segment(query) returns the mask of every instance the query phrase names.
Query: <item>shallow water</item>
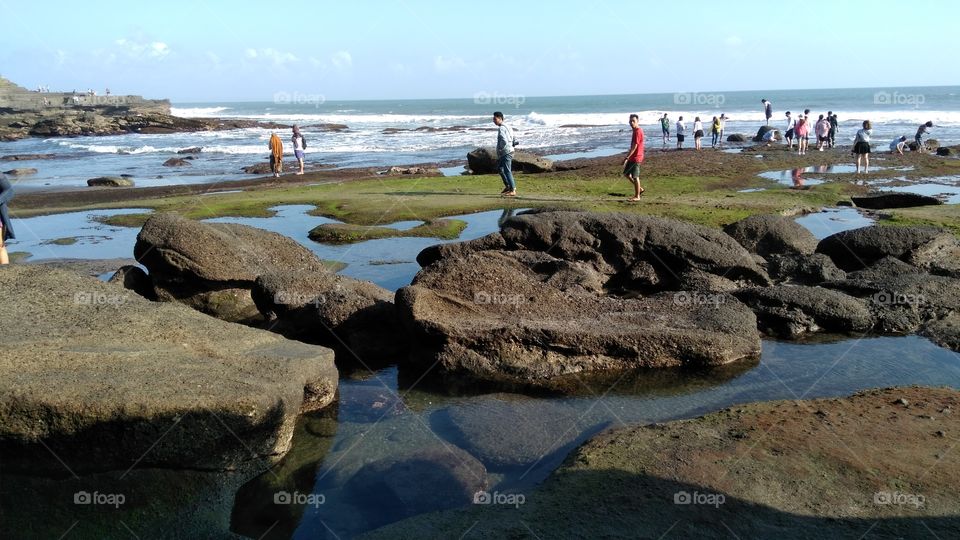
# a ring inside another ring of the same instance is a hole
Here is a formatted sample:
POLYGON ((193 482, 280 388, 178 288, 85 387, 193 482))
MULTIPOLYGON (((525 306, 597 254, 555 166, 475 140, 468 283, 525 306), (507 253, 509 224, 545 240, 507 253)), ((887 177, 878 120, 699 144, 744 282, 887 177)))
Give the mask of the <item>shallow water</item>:
POLYGON ((865 216, 856 209, 852 208, 835 207, 833 208, 826 208, 818 212, 812 213, 796 218, 795 221, 806 228, 819 240, 838 232, 870 226, 874 223, 873 219, 865 216))

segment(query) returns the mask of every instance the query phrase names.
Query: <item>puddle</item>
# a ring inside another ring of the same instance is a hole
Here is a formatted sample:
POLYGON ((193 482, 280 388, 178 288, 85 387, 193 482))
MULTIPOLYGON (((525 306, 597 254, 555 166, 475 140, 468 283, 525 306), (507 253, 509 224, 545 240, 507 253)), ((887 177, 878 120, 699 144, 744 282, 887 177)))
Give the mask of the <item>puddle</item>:
POLYGON ((15 219, 14 223, 17 239, 9 242, 8 247, 11 252, 28 252, 32 254, 31 261, 47 259, 111 259, 132 258, 134 245, 140 228, 118 227, 105 224, 97 220, 112 216, 142 213, 150 213, 151 209, 123 209, 121 210, 104 210, 58 214, 19 219, 15 219), (62 238, 76 238, 76 242, 68 245, 53 243, 62 238))
POLYGON ((922 183, 899 186, 888 186, 878 187, 876 191, 887 192, 899 192, 930 196, 943 200, 945 204, 960 204, 960 186, 955 186, 932 183, 922 183))
POLYGON ((819 212, 809 214, 796 218, 795 221, 809 230, 818 240, 842 231, 860 228, 872 225, 874 220, 861 214, 856 208, 827 208, 819 212))
POLYGON ((467 171, 465 166, 460 165, 462 166, 444 167, 438 169, 444 176, 458 176, 465 175, 467 171))
MULTIPOLYGON (((371 528, 402 518, 401 509, 381 494, 359 494, 351 478, 366 464, 414 449, 455 445, 480 458, 487 467, 488 491, 528 493, 561 463, 570 450, 603 428, 669 421, 753 401, 841 396, 863 389, 897 385, 960 385, 960 358, 920 337, 876 337, 809 345, 764 340, 760 364, 710 373, 648 372, 577 397, 537 398, 512 394, 449 395, 405 387, 406 375, 395 368, 385 369, 366 381, 341 380, 341 401, 335 433, 316 436, 306 433, 294 442, 293 456, 302 448, 330 448, 315 455, 316 473, 302 481, 303 489, 326 501, 324 505, 306 506, 296 522, 284 524, 292 538, 322 538, 328 529, 339 538, 351 538, 371 528), (469 433, 484 434, 477 438, 467 437, 469 433)), ((234 516, 245 516, 234 524, 234 531, 257 538, 272 524, 289 518, 272 505, 276 469, 247 484, 235 501, 234 516)))
POLYGON ((806 168, 800 168, 782 171, 773 171, 761 173, 759 176, 765 179, 774 181, 784 185, 796 188, 802 188, 822 184, 824 180, 816 178, 811 178, 803 175, 813 171, 811 166, 806 168))
POLYGON ((732 154, 737 154, 742 153, 743 149, 744 148, 731 148, 729 149, 723 149, 722 151, 723 153, 732 154))
POLYGON ((555 161, 604 157, 615 155, 624 152, 622 149, 607 147, 584 151, 555 154, 544 156, 547 159, 555 161))
POLYGON ((748 193, 765 191, 767 189, 765 188, 748 188, 746 189, 738 190, 738 192, 743 193, 748 193))
MULTIPOLYGON (((837 164, 835 165, 824 165, 810 166, 802 168, 774 171, 768 171, 758 175, 763 178, 783 183, 785 179, 789 180, 799 174, 801 176, 807 174, 849 174, 856 173, 856 164, 837 164)), ((895 167, 883 167, 871 166, 870 171, 892 170, 905 172, 913 170, 913 166, 895 167)), ((822 183, 821 179, 815 183, 822 183)))

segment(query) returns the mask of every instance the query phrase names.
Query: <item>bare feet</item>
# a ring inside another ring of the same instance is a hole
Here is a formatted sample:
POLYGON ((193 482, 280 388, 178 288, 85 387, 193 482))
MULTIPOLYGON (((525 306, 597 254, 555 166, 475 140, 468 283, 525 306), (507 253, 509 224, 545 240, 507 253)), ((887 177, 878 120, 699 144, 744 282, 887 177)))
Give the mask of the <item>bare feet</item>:
POLYGON ((510 191, 503 193, 503 196, 508 197, 515 197, 517 194, 515 190, 514 191, 510 191))

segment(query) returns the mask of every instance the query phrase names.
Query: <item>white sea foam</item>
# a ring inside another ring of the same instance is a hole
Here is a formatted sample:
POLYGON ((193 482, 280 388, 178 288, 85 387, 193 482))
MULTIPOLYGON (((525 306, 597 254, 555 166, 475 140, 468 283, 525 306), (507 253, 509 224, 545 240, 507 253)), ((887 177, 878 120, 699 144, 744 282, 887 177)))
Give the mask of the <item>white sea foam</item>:
POLYGON ((221 113, 230 109, 231 108, 222 106, 218 107, 195 107, 191 108, 171 107, 171 114, 180 117, 194 118, 215 117, 224 116, 219 113, 221 113))

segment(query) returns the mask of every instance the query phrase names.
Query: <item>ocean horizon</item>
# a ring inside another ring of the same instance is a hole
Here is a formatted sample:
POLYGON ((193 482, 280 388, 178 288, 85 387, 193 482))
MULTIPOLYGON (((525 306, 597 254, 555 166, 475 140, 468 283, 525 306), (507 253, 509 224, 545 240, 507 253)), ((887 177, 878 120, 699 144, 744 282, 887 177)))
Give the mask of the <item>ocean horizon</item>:
MULTIPOLYGON (((874 124, 874 143, 881 152, 892 138, 904 135, 912 140, 918 125, 929 120, 936 124, 930 136, 945 145, 960 144, 960 86, 658 93, 541 97, 486 90, 467 98, 384 100, 326 100, 322 94, 296 90, 277 91, 268 102, 174 102, 171 113, 186 117, 247 119, 286 124, 300 124, 308 142, 307 163, 313 165, 386 168, 395 165, 426 164, 441 167, 451 174, 458 173, 471 149, 496 143, 491 114, 500 109, 517 134, 521 149, 557 159, 615 154, 627 149, 626 126, 628 114, 638 114, 646 135, 646 148, 663 147, 658 119, 666 112, 673 125, 682 115, 689 131, 698 115, 708 132, 712 116, 727 115, 726 136, 738 132, 751 138, 765 121, 760 99, 771 100, 775 112, 770 125, 783 130, 786 124, 785 111, 800 112, 809 107, 814 118, 833 110, 840 118, 838 144, 848 147, 864 119, 874 124), (322 124, 339 124, 347 127, 337 132, 324 129, 322 124)), ((265 160, 270 128, 252 128, 226 131, 146 135, 134 134, 61 138, 34 138, 0 144, 0 154, 51 153, 79 159, 46 161, 38 174, 17 182, 24 189, 84 186, 87 179, 94 176, 132 174, 140 186, 221 181, 246 177, 239 168, 265 160), (201 146, 201 156, 188 170, 165 167, 161 164, 179 150, 201 146)))

